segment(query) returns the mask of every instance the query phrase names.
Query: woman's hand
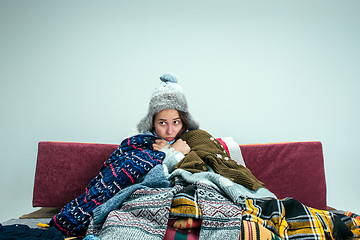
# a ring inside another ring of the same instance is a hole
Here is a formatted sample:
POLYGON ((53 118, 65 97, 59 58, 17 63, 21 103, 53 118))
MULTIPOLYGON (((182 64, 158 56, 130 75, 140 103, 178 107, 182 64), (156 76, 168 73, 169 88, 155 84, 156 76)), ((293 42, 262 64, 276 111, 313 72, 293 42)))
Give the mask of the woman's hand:
POLYGON ((167 141, 162 139, 156 139, 154 144, 151 146, 153 146, 153 150, 155 151, 159 151, 160 150, 168 145, 167 141))
POLYGON ((181 139, 179 139, 174 143, 173 143, 171 147, 172 147, 177 151, 183 153, 185 155, 189 153, 191 149, 187 143, 181 139))

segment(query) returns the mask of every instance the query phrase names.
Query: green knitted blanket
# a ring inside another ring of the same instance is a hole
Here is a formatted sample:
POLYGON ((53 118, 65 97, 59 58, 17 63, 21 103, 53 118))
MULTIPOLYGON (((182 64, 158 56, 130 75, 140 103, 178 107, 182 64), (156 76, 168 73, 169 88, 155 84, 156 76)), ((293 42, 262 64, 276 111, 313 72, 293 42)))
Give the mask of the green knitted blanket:
POLYGON ((175 169, 183 169, 192 173, 203 172, 207 171, 207 165, 211 167, 215 172, 237 183, 242 185, 251 190, 255 191, 264 186, 264 184, 255 177, 248 168, 238 164, 237 162, 231 159, 221 143, 204 130, 193 130, 185 133, 181 138, 190 146, 191 150, 179 163, 175 165, 175 169))

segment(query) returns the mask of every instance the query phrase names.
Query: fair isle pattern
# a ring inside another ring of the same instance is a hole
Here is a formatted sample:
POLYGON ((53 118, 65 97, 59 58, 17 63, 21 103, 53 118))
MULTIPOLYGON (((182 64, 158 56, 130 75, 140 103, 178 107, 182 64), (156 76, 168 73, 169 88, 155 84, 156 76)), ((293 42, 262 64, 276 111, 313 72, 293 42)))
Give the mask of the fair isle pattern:
POLYGON ((145 176, 154 166, 161 164, 165 154, 159 151, 152 151, 152 145, 157 137, 150 135, 137 135, 123 140, 119 148, 115 150, 101 168, 99 173, 88 185, 82 195, 69 203, 50 221, 50 225, 54 225, 58 229, 66 236, 76 236, 84 234, 89 223, 94 209, 98 206, 104 203, 122 189, 137 182, 140 178, 145 176))
POLYGON ((230 239, 239 239, 240 235, 240 231, 242 222, 242 210, 229 199, 225 197, 214 189, 208 186, 199 183, 197 186, 197 192, 198 204, 199 204, 203 214, 203 219, 201 228, 200 233, 200 239, 223 239, 221 240, 230 239))
POLYGON ((86 234, 91 234, 103 239, 125 239, 134 239, 161 240, 165 234, 169 217, 171 204, 173 196, 182 188, 178 186, 171 188, 162 188, 154 189, 150 188, 137 190, 124 202, 120 209, 110 212, 103 226, 95 226, 91 223, 86 234))

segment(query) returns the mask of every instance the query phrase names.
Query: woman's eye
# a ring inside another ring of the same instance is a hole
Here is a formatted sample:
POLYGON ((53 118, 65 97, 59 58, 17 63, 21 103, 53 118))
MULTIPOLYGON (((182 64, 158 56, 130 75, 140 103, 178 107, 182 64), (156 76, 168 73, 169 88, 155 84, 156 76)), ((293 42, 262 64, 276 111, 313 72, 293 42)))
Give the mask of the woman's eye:
POLYGON ((177 120, 173 122, 175 123, 173 124, 179 124, 181 122, 177 120))
POLYGON ((166 125, 166 122, 159 122, 161 126, 162 125, 166 125))

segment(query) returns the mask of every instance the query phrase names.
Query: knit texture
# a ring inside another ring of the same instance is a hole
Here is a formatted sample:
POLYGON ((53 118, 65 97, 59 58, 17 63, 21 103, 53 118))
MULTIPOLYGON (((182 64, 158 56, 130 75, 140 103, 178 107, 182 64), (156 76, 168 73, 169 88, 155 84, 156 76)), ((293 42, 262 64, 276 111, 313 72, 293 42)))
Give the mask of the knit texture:
POLYGON ((114 210, 109 213, 104 224, 98 225, 94 225, 92 221, 88 228, 87 235, 93 235, 101 239, 107 239, 138 240, 142 239, 151 240, 162 240, 166 232, 169 216, 171 204, 173 197, 181 188, 177 186, 173 187, 165 188, 147 188, 139 189, 132 193, 128 199, 124 202, 118 210, 114 210))
POLYGON ((182 139, 190 146, 191 150, 179 163, 175 165, 174 169, 183 169, 193 173, 203 172, 207 171, 207 164, 217 173, 237 183, 242 185, 251 190, 257 190, 265 185, 253 175, 250 170, 231 159, 226 151, 219 141, 203 130, 197 130, 189 131, 182 135, 182 139))
MULTIPOLYGON (((94 226, 92 222, 88 229, 87 235, 92 235, 101 239, 112 239, 135 240, 141 239, 152 240, 162 240, 164 238, 169 220, 171 203, 176 195, 180 194, 187 185, 184 181, 176 181, 175 186, 170 188, 140 189, 136 191, 122 204, 121 208, 110 212, 105 222, 102 226, 94 226)), ((199 240, 210 239, 239 239, 242 220, 242 210, 230 200, 214 189, 201 184, 196 184, 194 193, 202 211, 203 211, 202 218, 203 217, 200 233, 199 240)))
POLYGON ((245 202, 247 198, 276 198, 276 196, 266 188, 262 187, 255 191, 249 189, 240 184, 238 184, 212 171, 206 172, 191 173, 188 171, 181 169, 176 169, 169 177, 170 180, 180 177, 188 183, 193 183, 191 184, 200 183, 209 186, 215 189, 219 192, 223 193, 232 200, 235 204, 240 204, 245 202))
POLYGON ((169 187, 170 183, 168 179, 165 176, 164 169, 160 163, 150 170, 146 175, 143 181, 129 186, 123 189, 105 203, 97 207, 93 212, 93 216, 94 224, 98 224, 102 223, 110 211, 114 210, 121 206, 121 205, 132 193, 138 189, 145 188, 143 187, 162 188, 169 187))
POLYGON ((152 150, 152 145, 157 137, 150 135, 137 135, 123 140, 118 149, 113 152, 108 160, 104 162, 99 173, 88 185, 82 195, 70 202, 50 221, 50 225, 54 225, 58 229, 66 236, 76 236, 84 234, 88 225, 94 209, 106 202, 118 192, 128 186, 136 183, 141 179, 155 166, 162 163, 165 156, 163 152, 152 150))
MULTIPOLYGON (((195 183, 195 189, 194 198, 202 210, 202 220, 198 240, 220 239, 224 240, 245 239, 242 235, 243 225, 247 222, 257 223, 262 226, 284 239, 346 239, 346 237, 359 237, 358 232, 360 225, 356 220, 344 215, 338 216, 330 212, 307 207, 294 199, 288 198, 280 200, 268 198, 262 199, 247 199, 245 203, 236 204, 225 194, 205 184, 195 183)), ((132 193, 119 209, 110 212, 104 224, 95 227, 91 222, 87 233, 101 239, 111 239, 136 240, 140 239, 155 240, 160 240, 164 239, 169 221, 171 205, 176 196, 181 196, 188 184, 183 179, 179 178, 174 180, 174 187, 164 188, 148 188, 140 189, 132 193)), ((272 233, 270 237, 277 238, 272 233)), ((251 231, 252 227, 247 229, 251 231)))
POLYGON ((182 89, 177 83, 177 79, 175 75, 169 74, 164 74, 160 77, 161 81, 159 87, 155 88, 153 92, 149 103, 148 112, 146 116, 138 123, 137 128, 139 132, 143 133, 147 131, 151 131, 153 127, 153 117, 162 110, 173 109, 184 112, 187 116, 189 125, 187 129, 193 130, 199 128, 199 125, 191 115, 188 109, 187 101, 182 89))
POLYGON ((231 200, 211 187, 201 184, 196 184, 197 188, 197 192, 198 204, 199 204, 203 214, 203 218, 201 227, 200 232, 200 239, 220 239, 225 240, 239 239, 240 235, 240 231, 242 223, 242 209, 231 201, 231 200))

